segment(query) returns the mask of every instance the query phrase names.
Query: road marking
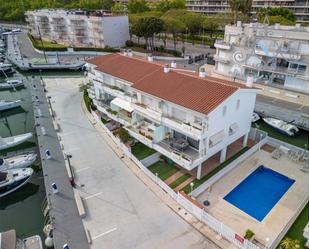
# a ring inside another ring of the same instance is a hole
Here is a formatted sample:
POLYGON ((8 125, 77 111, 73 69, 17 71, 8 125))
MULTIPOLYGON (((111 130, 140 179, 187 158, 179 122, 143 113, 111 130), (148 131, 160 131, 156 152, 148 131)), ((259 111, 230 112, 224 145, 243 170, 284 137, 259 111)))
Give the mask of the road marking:
POLYGON ((107 231, 96 236, 91 239, 94 240, 98 238, 108 234, 115 231, 116 229, 117 231, 117 227, 113 228, 107 231))
POLYGON ((90 169, 90 167, 84 167, 86 168, 82 168, 74 171, 77 173, 84 171, 88 169, 90 169))
POLYGON ((87 200, 89 199, 97 196, 103 193, 101 192, 97 193, 86 197, 82 199, 87 200))

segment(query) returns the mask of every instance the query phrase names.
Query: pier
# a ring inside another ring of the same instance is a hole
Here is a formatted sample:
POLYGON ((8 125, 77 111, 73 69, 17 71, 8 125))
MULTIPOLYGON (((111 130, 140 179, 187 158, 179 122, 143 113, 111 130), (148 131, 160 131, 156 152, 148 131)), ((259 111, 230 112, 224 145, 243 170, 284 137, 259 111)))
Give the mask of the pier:
POLYGON ((46 192, 48 213, 53 229, 54 249, 62 249, 66 243, 70 249, 86 249, 90 248, 87 240, 87 236, 84 228, 80 212, 77 206, 76 195, 69 179, 67 167, 56 130, 58 128, 54 119, 55 115, 50 105, 50 100, 45 92, 43 83, 39 77, 33 77, 30 81, 30 85, 34 111, 35 121, 35 127, 41 160, 46 192), (58 192, 51 188, 54 182, 57 187, 58 192))

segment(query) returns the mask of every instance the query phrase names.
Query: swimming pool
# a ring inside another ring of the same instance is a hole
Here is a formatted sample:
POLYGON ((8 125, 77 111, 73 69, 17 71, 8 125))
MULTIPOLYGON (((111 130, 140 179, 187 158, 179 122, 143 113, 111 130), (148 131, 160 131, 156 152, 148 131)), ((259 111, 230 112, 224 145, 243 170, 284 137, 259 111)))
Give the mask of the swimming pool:
POLYGON ((261 222, 265 217, 287 191, 295 181, 279 173, 268 168, 263 166, 260 166, 255 170, 228 194, 223 199, 227 201, 252 217, 261 222))

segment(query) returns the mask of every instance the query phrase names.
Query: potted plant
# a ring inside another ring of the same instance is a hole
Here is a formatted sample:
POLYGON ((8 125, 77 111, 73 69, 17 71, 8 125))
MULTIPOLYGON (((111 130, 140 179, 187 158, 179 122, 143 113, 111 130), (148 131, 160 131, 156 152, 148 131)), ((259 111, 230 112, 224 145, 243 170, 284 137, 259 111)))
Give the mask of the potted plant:
POLYGON ((251 241, 251 239, 252 241, 255 234, 252 230, 248 229, 247 229, 245 233, 245 234, 244 238, 251 241))

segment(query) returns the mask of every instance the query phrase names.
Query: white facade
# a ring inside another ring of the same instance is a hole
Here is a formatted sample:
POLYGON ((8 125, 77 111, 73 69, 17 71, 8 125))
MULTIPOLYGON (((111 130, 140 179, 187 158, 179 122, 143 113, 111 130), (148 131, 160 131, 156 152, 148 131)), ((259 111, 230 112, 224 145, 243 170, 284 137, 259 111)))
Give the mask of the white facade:
MULTIPOLYGON (((285 8, 291 10, 294 14, 298 22, 305 22, 305 23, 309 21, 309 0, 279 0, 281 1, 273 0, 252 0, 252 9, 251 14, 255 15, 259 9, 270 7, 278 7, 285 8)), ((187 0, 186 6, 191 11, 210 15, 220 13, 225 13, 231 11, 230 6, 228 0, 187 0)))
POLYGON ((298 26, 281 26, 278 24, 272 26, 254 23, 242 25, 239 23, 235 26, 226 26, 224 40, 217 40, 215 46, 217 50, 214 58, 216 62, 215 69, 216 73, 234 78, 234 77, 245 81, 250 80, 259 83, 268 84, 272 86, 289 89, 302 92, 309 93, 309 28, 298 26))
POLYGON ((93 12, 73 11, 57 9, 58 10, 41 9, 43 10, 27 11, 25 15, 32 35, 35 37, 40 37, 40 33, 44 40, 54 41, 58 43, 62 43, 71 46, 82 46, 102 48, 107 46, 117 48, 125 46, 125 42, 129 39, 129 24, 127 16, 112 16, 104 15, 104 13, 98 12, 93 12))
POLYGON ((189 171, 198 167, 197 176, 199 179, 201 172, 202 163, 215 154, 221 151, 221 156, 220 161, 223 162, 226 157, 227 146, 244 136, 244 146, 246 146, 248 135, 251 125, 251 117, 253 113, 257 89, 239 89, 211 112, 206 115, 165 100, 140 91, 132 87, 132 83, 97 70, 95 65, 88 64, 88 78, 94 84, 88 91, 90 96, 100 112, 104 113, 110 118, 119 122, 128 130, 131 136, 169 158, 179 165, 189 171), (180 148, 172 142, 180 139, 187 141, 189 145, 184 148, 180 148))

